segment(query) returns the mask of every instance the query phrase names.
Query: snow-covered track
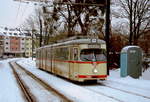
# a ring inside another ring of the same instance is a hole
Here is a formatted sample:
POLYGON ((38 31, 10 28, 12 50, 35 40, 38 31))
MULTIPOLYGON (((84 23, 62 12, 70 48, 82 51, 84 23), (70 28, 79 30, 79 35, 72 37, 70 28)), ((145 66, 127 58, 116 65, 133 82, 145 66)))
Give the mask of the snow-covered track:
POLYGON ((49 85, 45 82, 39 78, 37 77, 33 74, 17 64, 18 63, 12 62, 9 64, 11 65, 13 69, 15 74, 17 74, 14 76, 18 76, 18 77, 22 82, 23 85, 27 87, 24 87, 25 90, 27 90, 27 95, 28 93, 31 98, 31 101, 26 100, 29 102, 71 102, 73 101, 67 98, 63 95, 54 89, 49 85), (43 94, 43 97, 38 97, 40 96, 34 93, 37 93, 32 91, 41 91, 40 95, 41 94, 43 94), (31 82, 32 84, 31 84, 28 84, 29 81, 31 81, 31 82), (33 87, 31 85, 34 84, 33 87), (36 89, 34 89, 35 86, 36 89))
POLYGON ((30 90, 29 92, 28 88, 21 79, 15 70, 14 66, 11 62, 10 64, 11 66, 15 77, 19 86, 20 86, 20 88, 22 91, 24 97, 27 102, 36 102, 35 99, 35 98, 32 94, 31 92, 30 94, 30 90))
MULTIPOLYGON (((122 82, 111 80, 109 80, 107 81, 102 82, 101 80, 99 84, 101 85, 103 82, 103 86, 104 86, 118 90, 128 93, 129 93, 139 96, 149 99, 150 99, 150 98, 149 90, 150 88, 144 85, 140 86, 142 85, 135 85, 128 83, 123 82, 121 81, 122 82)), ((135 84, 140 84, 138 82, 135 84)))
POLYGON ((140 96, 144 98, 150 99, 150 97, 143 95, 142 95, 139 93, 132 92, 128 90, 128 91, 123 89, 119 89, 119 88, 106 85, 104 86, 117 90, 121 91, 132 94, 138 96, 140 96))
POLYGON ((102 94, 106 96, 114 99, 119 101, 120 102, 134 102, 132 101, 137 102, 150 102, 150 97, 149 97, 142 95, 141 95, 138 93, 131 92, 130 90, 126 91, 128 90, 125 90, 117 88, 117 85, 116 87, 108 86, 102 83, 94 85, 92 85, 90 86, 89 84, 88 86, 84 85, 83 87, 85 87, 85 88, 90 90, 96 93, 102 94), (129 97, 134 97, 131 99, 127 97, 129 97))

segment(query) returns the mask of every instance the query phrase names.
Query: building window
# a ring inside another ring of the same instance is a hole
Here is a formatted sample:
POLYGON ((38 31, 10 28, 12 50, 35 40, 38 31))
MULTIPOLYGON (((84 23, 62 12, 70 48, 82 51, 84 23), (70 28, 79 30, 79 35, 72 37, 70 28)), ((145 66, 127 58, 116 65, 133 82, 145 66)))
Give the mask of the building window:
POLYGON ((14 35, 17 35, 17 33, 14 33, 14 35))

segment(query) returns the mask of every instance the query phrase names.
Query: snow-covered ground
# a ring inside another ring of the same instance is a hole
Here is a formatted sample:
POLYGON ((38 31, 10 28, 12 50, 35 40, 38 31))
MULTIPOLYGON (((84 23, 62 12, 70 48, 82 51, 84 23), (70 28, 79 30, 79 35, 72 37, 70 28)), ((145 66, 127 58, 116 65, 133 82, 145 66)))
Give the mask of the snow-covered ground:
MULTIPOLYGON (((122 78, 120 76, 120 70, 112 70, 110 71, 110 75, 106 81, 98 82, 104 84, 102 85, 98 84, 94 85, 78 85, 71 82, 55 76, 48 73, 40 70, 35 67, 35 60, 22 58, 22 59, 18 61, 18 65, 19 64, 23 66, 27 68, 26 69, 30 71, 49 84, 55 89, 62 93, 67 97, 72 100, 76 102, 119 102, 117 101, 126 102, 150 102, 150 69, 144 72, 142 76, 138 79, 134 79, 130 77, 122 78)), ((8 64, 10 60, 6 60, 4 61, 0 61, 0 102, 23 102, 23 100, 21 94, 13 74, 12 70, 8 64)), ((14 60, 16 59, 11 59, 14 60)))
POLYGON ((6 60, 4 61, 0 61, 0 102, 24 102, 24 100, 21 95, 20 89, 19 89, 13 74, 13 72, 8 63, 8 62, 12 60, 6 60))

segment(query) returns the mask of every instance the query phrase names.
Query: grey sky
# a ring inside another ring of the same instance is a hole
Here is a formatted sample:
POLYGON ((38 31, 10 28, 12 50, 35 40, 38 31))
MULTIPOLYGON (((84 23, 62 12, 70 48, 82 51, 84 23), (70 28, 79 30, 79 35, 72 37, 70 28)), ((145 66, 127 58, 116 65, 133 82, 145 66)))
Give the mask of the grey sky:
POLYGON ((33 12, 34 5, 30 3, 30 4, 23 3, 12 1, 14 0, 0 0, 0 28, 1 26, 3 27, 7 26, 8 27, 18 27, 21 23, 25 22, 24 21, 29 15, 30 14, 33 12))

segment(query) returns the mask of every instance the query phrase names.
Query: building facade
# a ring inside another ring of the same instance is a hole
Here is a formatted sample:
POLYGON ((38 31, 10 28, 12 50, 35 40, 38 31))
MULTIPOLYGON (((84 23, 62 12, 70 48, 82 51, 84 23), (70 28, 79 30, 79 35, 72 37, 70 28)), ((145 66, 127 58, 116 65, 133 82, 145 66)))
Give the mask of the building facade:
POLYGON ((0 34, 0 59, 3 55, 4 51, 4 36, 1 32, 0 34))
POLYGON ((32 38, 30 37, 26 37, 25 40, 25 56, 32 56, 32 38))
POLYGON ((0 30, 1 35, 0 36, 0 56, 16 57, 31 57, 32 55, 32 38, 29 34, 15 30, 10 29, 12 30, 6 29, 8 30, 0 30))

